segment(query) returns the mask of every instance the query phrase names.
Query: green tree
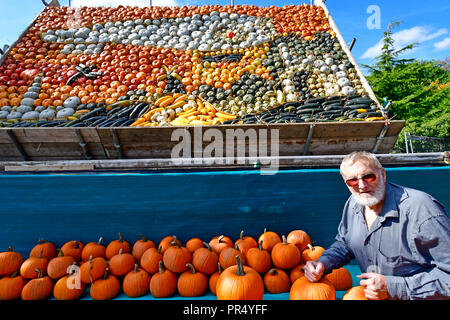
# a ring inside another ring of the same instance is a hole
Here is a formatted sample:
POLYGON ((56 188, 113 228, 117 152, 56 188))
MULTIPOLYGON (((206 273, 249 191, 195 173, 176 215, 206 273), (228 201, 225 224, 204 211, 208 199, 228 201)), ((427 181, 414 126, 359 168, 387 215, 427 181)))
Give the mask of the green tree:
POLYGON ((405 120, 405 126, 399 137, 397 147, 404 152, 404 131, 414 135, 446 138, 450 138, 450 74, 448 60, 442 62, 434 61, 417 61, 413 59, 399 59, 401 54, 415 47, 417 43, 411 44, 399 49, 394 49, 394 41, 392 37, 392 29, 401 22, 392 22, 384 33, 382 52, 373 66, 363 65, 371 71, 367 78, 380 102, 386 98, 393 101, 389 114, 397 119, 405 120))

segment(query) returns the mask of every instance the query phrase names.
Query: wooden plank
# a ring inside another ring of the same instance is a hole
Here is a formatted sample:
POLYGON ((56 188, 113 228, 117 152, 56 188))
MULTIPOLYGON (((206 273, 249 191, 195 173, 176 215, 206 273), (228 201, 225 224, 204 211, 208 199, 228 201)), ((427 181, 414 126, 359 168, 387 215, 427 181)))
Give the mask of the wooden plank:
MULTIPOLYGON (((41 128, 37 127, 35 128, 10 128, 14 133, 17 139, 20 143, 24 143, 49 142, 63 142, 65 143, 78 142, 79 140, 75 132, 75 128, 62 128, 58 127, 54 128, 41 128)), ((96 128, 79 128, 82 135, 86 143, 91 143, 100 142, 100 139, 96 130, 96 128)), ((6 132, 5 132, 7 128, 0 128, 0 143, 5 143, 6 132)))

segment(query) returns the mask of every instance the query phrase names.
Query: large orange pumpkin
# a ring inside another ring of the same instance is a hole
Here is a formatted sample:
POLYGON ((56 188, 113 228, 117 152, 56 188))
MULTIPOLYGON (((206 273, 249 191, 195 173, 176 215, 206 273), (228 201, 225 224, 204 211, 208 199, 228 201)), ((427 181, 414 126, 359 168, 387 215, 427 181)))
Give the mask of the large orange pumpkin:
POLYGON ((57 281, 53 289, 53 295, 56 300, 75 300, 80 298, 83 294, 85 290, 85 284, 79 279, 77 274, 73 272, 76 269, 72 269, 72 270, 69 274, 62 277, 57 281))
POLYGON ((252 248, 247 251, 246 257, 247 265, 252 268, 256 271, 260 273, 265 273, 269 270, 272 265, 272 262, 270 254, 267 250, 262 249, 263 245, 263 240, 261 240, 259 246, 256 248, 252 248))
POLYGON ((281 269, 290 269, 294 267, 300 263, 301 259, 301 254, 299 250, 296 245, 287 243, 285 235, 282 235, 283 242, 278 243, 272 248, 271 255, 272 261, 274 266, 281 269))
POLYGON ((189 269, 181 274, 178 278, 177 284, 177 288, 180 295, 184 297, 193 297, 202 296, 205 292, 208 287, 208 280, 205 274, 196 271, 194 266, 188 262, 187 266, 189 269))
POLYGON ((287 238, 287 242, 296 245, 302 253, 308 246, 308 244, 311 244, 311 240, 310 237, 305 231, 301 230, 293 230, 288 234, 287 238))
POLYGON ((52 258, 56 257, 57 253, 57 251, 55 245, 51 242, 42 239, 37 242, 39 243, 35 245, 30 252, 29 257, 36 257, 40 256, 49 260, 53 259, 52 258))
POLYGON ((36 278, 31 280, 24 286, 22 290, 21 295, 22 300, 42 300, 46 299, 51 295, 53 288, 54 284, 52 279, 48 276, 44 276, 40 269, 38 267, 35 271, 37 274, 36 278))
POLYGON ((145 251, 150 248, 156 248, 156 246, 154 242, 150 240, 147 239, 144 235, 140 234, 141 239, 136 241, 133 246, 132 250, 132 254, 136 261, 140 263, 140 260, 145 251))
POLYGON ((224 270, 231 266, 236 264, 236 258, 235 260, 236 255, 240 255, 240 259, 243 264, 247 264, 246 263, 245 255, 238 249, 238 245, 236 244, 235 248, 231 247, 225 247, 221 252, 219 256, 219 261, 221 265, 224 270))
POLYGON ((270 252, 271 252, 272 249, 276 244, 281 242, 281 240, 280 236, 276 233, 272 231, 267 231, 266 227, 263 233, 259 236, 258 241, 258 243, 260 243, 262 239, 263 243, 262 249, 266 250, 270 252))
POLYGON ((93 300, 108 300, 112 299, 117 296, 120 291, 120 281, 113 275, 108 273, 110 269, 106 268, 104 276, 100 278, 93 282, 90 288, 90 294, 93 300))
POLYGON ((119 231, 118 236, 119 234, 119 239, 111 241, 106 248, 105 253, 107 260, 111 260, 112 257, 118 254, 121 249, 123 254, 127 253, 131 253, 131 246, 128 241, 124 240, 124 239, 121 233, 119 231))
POLYGON ((173 272, 178 273, 184 272, 187 268, 187 264, 191 262, 192 258, 191 252, 186 248, 181 246, 177 241, 173 241, 171 247, 167 248, 163 255, 164 266, 168 269, 173 272))
POLYGON ((243 265, 238 254, 235 256, 237 264, 230 267, 223 271, 218 280, 216 286, 216 294, 218 300, 262 300, 264 293, 264 284, 262 279, 258 272, 251 268, 243 265))
POLYGON ((20 275, 19 271, 15 271, 12 275, 4 277, 0 279, 0 300, 15 300, 21 298, 21 292, 23 288, 28 281, 20 275))
POLYGON ((237 245, 240 251, 245 255, 250 248, 256 248, 258 245, 253 237, 249 236, 244 236, 244 230, 242 230, 240 234, 240 235, 239 239, 236 240, 235 245, 237 245))
POLYGON ((10 275, 14 273, 15 271, 19 270, 21 265, 24 261, 24 260, 23 256, 19 253, 13 251, 12 247, 10 246, 6 252, 1 252, 0 255, 0 277, 10 275))
POLYGON ((305 277, 300 277, 295 281, 291 287, 290 292, 290 300, 335 300, 335 289, 333 285, 327 280, 323 278, 317 282, 311 282, 305 277))
POLYGON ((152 276, 150 282, 150 291, 152 295, 156 298, 165 298, 170 297, 174 295, 177 289, 177 278, 176 274, 169 270, 165 268, 162 260, 158 263, 159 271, 152 276))
POLYGON ((134 268, 135 269, 131 271, 124 277, 122 286, 125 294, 129 297, 133 298, 142 296, 149 292, 149 285, 151 277, 145 270, 138 267, 138 264, 135 264, 134 268))
POLYGON ((215 237, 210 240, 209 244, 213 250, 214 251, 219 255, 223 249, 229 247, 233 247, 233 241, 229 237, 224 235, 220 235, 215 237))
POLYGON ((276 294, 290 291, 289 290, 291 285, 290 279, 288 275, 285 271, 280 269, 272 268, 265 274, 263 279, 266 290, 271 293, 276 294))
POLYGON ((217 266, 219 261, 219 257, 216 252, 212 251, 212 249, 208 243, 204 242, 204 247, 196 249, 193 253, 192 258, 192 263, 196 270, 203 273, 208 275, 213 274, 217 270, 217 266))
POLYGON ((104 275, 105 271, 108 266, 107 261, 102 257, 97 257, 93 258, 91 256, 88 261, 83 262, 80 267, 80 278, 82 282, 86 284, 90 284, 104 275))
POLYGON ((308 249, 305 249, 302 253, 302 259, 304 263, 305 263, 310 260, 312 260, 314 261, 318 259, 325 250, 323 247, 319 246, 313 246, 309 244, 308 245, 308 249))
POLYGON ((99 242, 91 242, 85 245, 82 250, 81 257, 82 261, 88 261, 90 257, 94 258, 99 257, 105 258, 105 253, 106 249, 104 245, 101 244, 103 239, 101 236, 98 241, 99 242))

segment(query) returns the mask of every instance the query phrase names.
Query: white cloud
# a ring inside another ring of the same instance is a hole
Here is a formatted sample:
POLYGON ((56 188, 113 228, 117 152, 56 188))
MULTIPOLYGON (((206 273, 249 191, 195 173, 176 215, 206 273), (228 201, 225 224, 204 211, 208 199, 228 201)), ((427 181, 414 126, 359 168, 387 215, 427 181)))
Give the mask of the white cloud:
MULTIPOLYGON (((417 26, 412 28, 399 31, 392 34, 392 37, 394 41, 394 49, 399 49, 403 47, 412 43, 417 42, 422 43, 437 38, 450 32, 446 28, 442 28, 435 32, 433 32, 432 28, 423 26, 417 26)), ((367 49, 365 53, 359 59, 372 59, 380 55, 383 45, 383 40, 381 39, 378 43, 371 47, 367 49)), ((412 51, 408 51, 409 53, 412 51)))
MULTIPOLYGON (((135 6, 142 7, 146 7, 150 5, 150 0, 71 0, 71 7, 80 7, 84 6, 95 7, 116 7, 120 5, 125 6, 129 6, 133 7, 135 6)), ((178 6, 177 2, 174 0, 152 0, 152 6, 178 6)))
POLYGON ((434 47, 439 51, 447 49, 450 49, 450 37, 447 37, 441 41, 434 44, 434 47))

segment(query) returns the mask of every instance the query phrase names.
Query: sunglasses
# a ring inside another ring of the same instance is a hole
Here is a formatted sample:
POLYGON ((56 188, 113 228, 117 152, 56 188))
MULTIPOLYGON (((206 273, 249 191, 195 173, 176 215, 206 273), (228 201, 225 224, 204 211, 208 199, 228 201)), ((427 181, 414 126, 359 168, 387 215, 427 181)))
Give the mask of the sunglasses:
POLYGON ((357 177, 346 180, 345 182, 348 186, 353 187, 357 186, 359 183, 359 181, 360 179, 367 183, 369 183, 375 181, 377 177, 376 174, 373 173, 362 176, 363 177, 359 178, 357 177))

